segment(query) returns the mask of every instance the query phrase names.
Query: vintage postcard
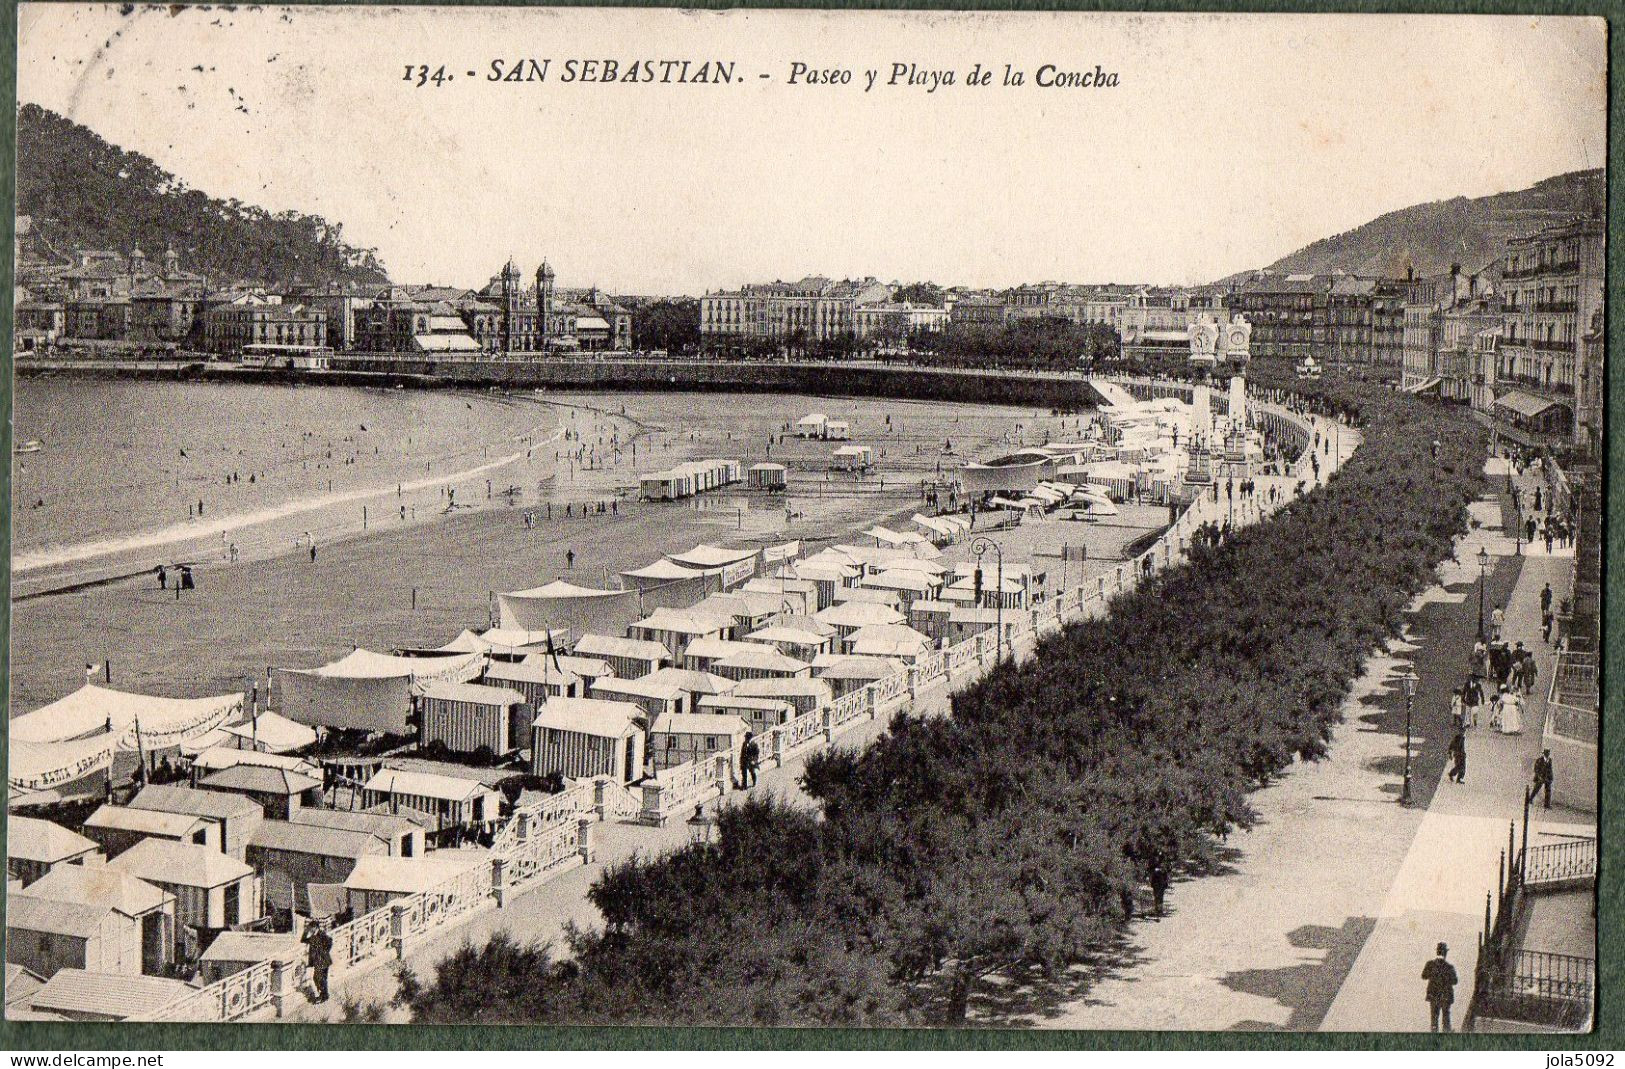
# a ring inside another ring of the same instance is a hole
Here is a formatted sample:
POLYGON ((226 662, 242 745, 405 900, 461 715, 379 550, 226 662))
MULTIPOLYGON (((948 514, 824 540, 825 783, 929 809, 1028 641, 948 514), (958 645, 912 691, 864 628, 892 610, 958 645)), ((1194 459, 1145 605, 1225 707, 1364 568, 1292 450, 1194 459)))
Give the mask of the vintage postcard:
POLYGON ((18 17, 4 1017, 13 1022, 564 1024, 1108 1030, 1590 1033, 1596 1023, 1608 29, 1603 18, 22 3, 18 17))

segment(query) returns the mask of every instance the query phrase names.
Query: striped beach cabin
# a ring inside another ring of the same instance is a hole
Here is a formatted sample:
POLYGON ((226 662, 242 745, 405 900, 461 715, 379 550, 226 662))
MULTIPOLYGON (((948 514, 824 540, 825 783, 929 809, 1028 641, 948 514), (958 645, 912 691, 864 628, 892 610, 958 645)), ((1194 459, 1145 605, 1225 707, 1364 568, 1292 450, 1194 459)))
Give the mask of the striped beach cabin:
POLYGON ((656 771, 674 767, 696 760, 727 754, 736 770, 745 735, 749 729, 745 721, 734 715, 704 713, 700 714, 674 714, 661 717, 654 722, 650 734, 650 758, 656 771))
POLYGON ((109 863, 109 867, 124 872, 173 894, 176 902, 175 915, 177 925, 207 931, 216 931, 257 921, 264 913, 260 880, 247 864, 206 846, 146 838, 109 863))
POLYGON ((664 664, 671 663, 674 658, 673 652, 658 642, 585 633, 576 643, 575 650, 577 655, 601 660, 610 666, 615 676, 622 678, 636 678, 651 673, 664 664))
POLYGON ((604 776, 629 784, 642 776, 645 734, 637 722, 643 711, 631 702, 592 698, 554 698, 545 704, 534 719, 531 772, 538 776, 556 772, 571 779, 604 776))
POLYGON ((385 807, 385 811, 413 810, 436 817, 441 828, 454 826, 477 827, 494 823, 500 816, 501 793, 478 781, 426 772, 385 767, 378 770, 363 786, 363 808, 385 807))
POLYGON ((761 735, 771 728, 784 724, 797 715, 796 707, 786 700, 763 697, 741 697, 731 694, 703 697, 696 708, 699 713, 737 717, 745 722, 750 731, 756 735, 761 735))
MULTIPOLYGON (((443 681, 424 684, 418 698, 421 741, 425 744, 440 742, 455 753, 471 753, 484 746, 497 756, 520 749, 528 740, 528 728, 534 709, 519 690, 506 687, 443 681)), ((529 670, 527 666, 508 664, 500 667, 511 670, 529 670)))

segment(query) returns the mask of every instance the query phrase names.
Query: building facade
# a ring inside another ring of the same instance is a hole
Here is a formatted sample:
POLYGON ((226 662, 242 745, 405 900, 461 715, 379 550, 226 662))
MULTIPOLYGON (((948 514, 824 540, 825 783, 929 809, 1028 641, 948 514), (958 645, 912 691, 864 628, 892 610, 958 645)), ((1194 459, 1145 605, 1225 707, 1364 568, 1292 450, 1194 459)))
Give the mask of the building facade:
POLYGON ((892 289, 872 278, 836 281, 820 276, 809 276, 798 281, 748 285, 738 290, 707 294, 700 300, 700 328, 702 343, 713 347, 755 339, 766 339, 786 346, 858 337, 857 309, 888 302, 892 289))
MULTIPOLYGON (((1514 391, 1547 407, 1550 414, 1543 422, 1550 432, 1582 445, 1585 433, 1576 417, 1585 351, 1585 338, 1603 305, 1606 232, 1602 220, 1589 216, 1510 240, 1502 271, 1504 336, 1501 345, 1500 381, 1514 391)), ((1514 406, 1532 407, 1519 398, 1514 406)))

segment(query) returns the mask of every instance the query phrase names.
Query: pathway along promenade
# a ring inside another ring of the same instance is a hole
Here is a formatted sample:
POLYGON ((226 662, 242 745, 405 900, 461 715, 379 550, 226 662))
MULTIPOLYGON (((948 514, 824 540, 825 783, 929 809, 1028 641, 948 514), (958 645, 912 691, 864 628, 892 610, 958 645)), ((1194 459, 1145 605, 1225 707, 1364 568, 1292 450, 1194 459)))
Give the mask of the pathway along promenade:
MULTIPOLYGON (((592 825, 592 859, 509 898, 498 908, 489 908, 406 946, 400 962, 423 978, 431 977, 435 967, 467 942, 477 945, 502 932, 521 943, 539 942, 560 945, 567 925, 596 928, 601 919, 586 893, 607 866, 638 856, 650 857, 683 846, 690 833, 683 821, 674 820, 659 829, 612 820, 592 825)), ((1180 564, 1182 548, 1191 531, 1206 523, 1243 525, 1261 521, 1291 501, 1296 491, 1307 492, 1330 477, 1359 444, 1359 432, 1333 425, 1332 421, 1312 415, 1293 417, 1277 406, 1262 406, 1279 416, 1294 418, 1308 426, 1312 441, 1324 442, 1316 467, 1312 467, 1310 446, 1291 475, 1256 477, 1257 491, 1251 500, 1229 501, 1218 487, 1196 500, 1158 546, 1116 570, 1117 578, 1097 577, 1061 596, 1082 608, 1074 620, 1103 613, 1119 581, 1126 590, 1139 580, 1138 562, 1150 559, 1155 569, 1180 564), (1271 488, 1279 491, 1276 506, 1268 505, 1271 488)), ((387 964, 332 977, 330 1001, 310 1004, 301 990, 286 1001, 283 1016, 300 1021, 343 1020, 347 1007, 384 1007, 386 1020, 405 1023, 404 1011, 390 1007, 397 988, 395 972, 387 964)), ((945 671, 909 689, 872 719, 861 719, 833 741, 840 746, 864 746, 884 731, 892 713, 920 716, 947 715, 952 694, 992 665, 970 658, 956 671, 945 671)), ((801 790, 799 780, 806 756, 817 749, 816 744, 787 757, 780 767, 764 768, 750 796, 778 796, 804 806, 813 803, 801 790)), ((1017 660, 1033 656, 1039 639, 1060 624, 1061 619, 1018 635, 1011 648, 1017 660)), ((268 1006, 252 1015, 256 1019, 268 1019, 268 1006)), ((735 792, 720 803, 738 802, 742 792, 735 792)))
MULTIPOLYGON (((1556 602, 1569 594, 1572 551, 1517 545, 1502 522, 1503 460, 1486 464, 1486 493, 1469 508, 1474 525, 1439 570, 1439 582, 1413 602, 1403 638, 1372 659, 1347 698, 1326 759, 1301 764, 1253 797, 1259 824, 1231 837, 1227 872, 1173 885, 1164 917, 1142 918, 1134 927, 1120 969, 1107 969, 1083 998, 1045 1017, 1045 1026, 1114 1029, 1426 1031, 1430 1024, 1420 969, 1443 940, 1460 976, 1454 1009, 1458 1028, 1471 996, 1476 937, 1483 927, 1486 892, 1493 892, 1510 822, 1521 819, 1523 791, 1539 748, 1554 654, 1540 639, 1539 591, 1549 581, 1556 602), (1450 690, 1462 684, 1477 629, 1480 549, 1487 551, 1486 606, 1506 605, 1506 635, 1535 650, 1540 677, 1525 714, 1523 735, 1503 736, 1490 730, 1486 713, 1467 735, 1468 767, 1465 785, 1446 782, 1450 690), (1405 715, 1398 677, 1409 667, 1421 677, 1413 704, 1412 807, 1397 805, 1404 765, 1405 715)), ((1555 802, 1552 809, 1533 811, 1530 844, 1596 834, 1594 815, 1564 809, 1555 802)))

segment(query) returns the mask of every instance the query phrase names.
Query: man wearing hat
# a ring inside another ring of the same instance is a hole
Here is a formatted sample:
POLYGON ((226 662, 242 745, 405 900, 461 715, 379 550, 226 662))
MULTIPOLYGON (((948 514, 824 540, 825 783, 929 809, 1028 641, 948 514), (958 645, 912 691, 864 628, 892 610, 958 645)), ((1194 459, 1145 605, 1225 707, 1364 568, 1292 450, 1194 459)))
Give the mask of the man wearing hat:
POLYGON ((1427 982, 1426 997, 1430 1007, 1431 1031, 1436 1032, 1442 1031, 1447 1033, 1452 1031, 1450 1013, 1453 1002, 1454 988, 1458 979, 1456 971, 1447 960, 1448 947, 1446 943, 1439 942, 1436 949, 1436 957, 1427 962, 1420 977, 1427 982))

